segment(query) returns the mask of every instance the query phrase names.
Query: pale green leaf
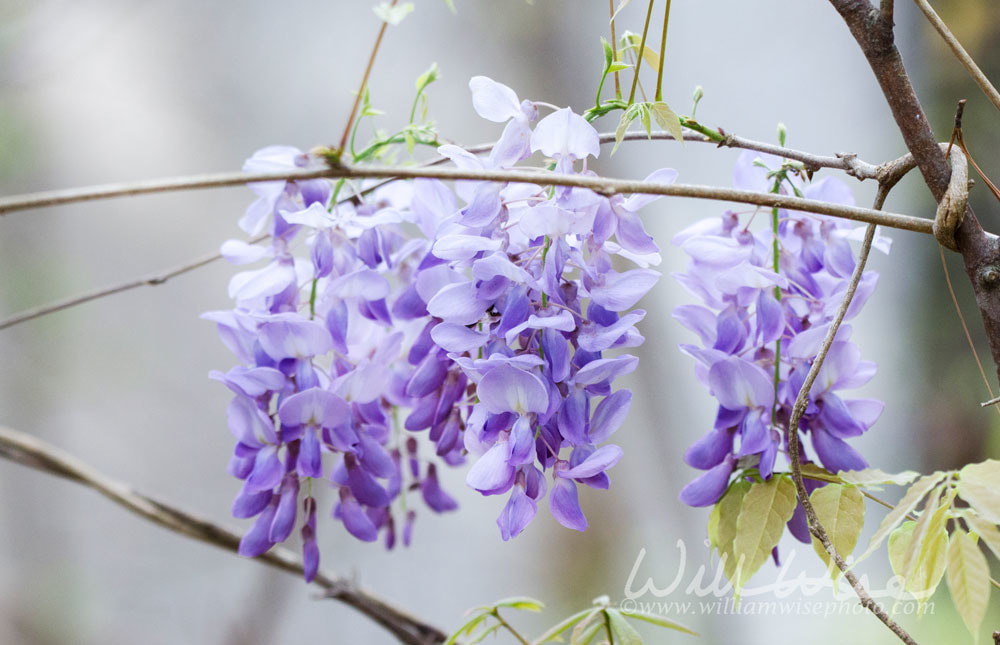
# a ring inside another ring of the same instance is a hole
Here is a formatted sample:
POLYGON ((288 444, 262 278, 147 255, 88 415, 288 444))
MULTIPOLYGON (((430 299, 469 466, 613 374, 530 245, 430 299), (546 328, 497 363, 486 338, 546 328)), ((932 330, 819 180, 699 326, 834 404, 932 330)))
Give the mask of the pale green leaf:
POLYGON ((947 552, 947 583, 953 602, 976 643, 978 643, 980 629, 989 603, 990 589, 989 566, 974 538, 960 528, 956 528, 950 539, 947 552))
POLYGON ((732 485, 716 506, 719 510, 719 520, 717 538, 717 546, 724 572, 728 580, 734 581, 737 559, 733 552, 733 545, 737 532, 738 519, 745 496, 751 487, 750 481, 740 480, 732 485))
POLYGON ((415 82, 416 89, 418 93, 422 92, 427 86, 439 79, 439 69, 435 61, 430 67, 430 68, 420 75, 415 82))
POLYGON ((887 548, 890 565, 893 572, 896 576, 902 577, 905 567, 905 558, 912 536, 916 523, 916 521, 906 520, 891 532, 888 538, 887 548))
POLYGON ((614 51, 612 47, 605 38, 602 37, 601 40, 605 61, 605 69, 609 70, 612 65, 614 61, 614 51))
POLYGON ((549 629, 534 642, 540 645, 555 640, 562 640, 558 637, 571 627, 593 611, 594 610, 588 608, 572 615, 564 619, 549 629))
POLYGON ((707 528, 707 533, 709 541, 710 549, 719 549, 719 526, 721 519, 721 502, 717 502, 713 507, 710 513, 707 528))
POLYGON ((768 558, 780 539, 786 524, 791 517, 796 505, 795 487, 790 478, 786 476, 776 476, 766 482, 752 484, 743 501, 737 523, 737 533, 733 542, 733 553, 736 559, 736 582, 734 586, 738 592, 768 558))
POLYGON ((959 472, 958 494, 982 516, 995 524, 1000 524, 1000 461, 990 459, 982 463, 965 465, 959 472))
POLYGON ((641 612, 630 612, 626 617, 642 621, 666 628, 690 634, 696 636, 700 634, 683 625, 674 621, 667 619, 662 616, 649 614, 641 612))
POLYGON ((635 113, 631 110, 625 110, 622 115, 619 124, 616 129, 615 136, 615 144, 611 152, 612 156, 616 151, 622 141, 629 126, 636 117, 635 113))
POLYGON ((484 621, 488 618, 489 614, 488 610, 481 609, 476 613, 470 619, 453 633, 450 638, 446 641, 445 645, 452 645, 462 636, 466 636, 470 634, 484 621))
POLYGON ((649 106, 648 104, 639 104, 639 112, 641 124, 646 132, 648 137, 651 137, 651 116, 649 106))
POLYGON ((571 644, 575 645, 578 643, 586 643, 590 637, 585 640, 581 640, 586 632, 595 625, 600 627, 603 621, 595 621, 594 618, 602 613, 604 607, 595 607, 589 610, 585 616, 576 624, 571 635, 571 644))
POLYGON ((512 597, 498 601, 493 606, 498 608, 505 607, 520 610, 539 612, 544 608, 544 604, 540 601, 527 597, 512 597))
POLYGON ((620 0, 618 5, 611 17, 610 21, 613 22, 616 18, 619 13, 629 4, 631 0, 620 0))
POLYGON ((802 476, 805 478, 832 483, 844 483, 837 475, 814 463, 810 463, 802 464, 801 469, 802 476))
POLYGON ((444 0, 444 1, 449 9, 453 14, 457 14, 456 8, 454 4, 454 0, 444 0))
POLYGON ((615 609, 607 608, 605 612, 611 627, 615 640, 616 644, 625 645, 643 645, 643 641, 637 630, 631 625, 625 619, 621 612, 615 609))
POLYGON ((955 494, 953 489, 946 489, 946 484, 942 484, 931 493, 924 511, 916 522, 904 560, 904 588, 918 598, 922 603, 934 593, 944 573, 947 559, 948 536, 946 528, 947 515, 955 494))
POLYGON ((938 484, 947 474, 939 471, 929 475, 925 476, 917 480, 909 489, 897 505, 883 519, 875 533, 872 537, 865 552, 855 561, 855 565, 869 556, 876 550, 890 533, 905 519, 907 514, 913 511, 932 488, 938 484))
POLYGON ((658 69, 659 65, 659 55, 652 48, 645 44, 642 54, 643 59, 653 70, 658 69))
POLYGON ((632 65, 624 62, 617 61, 612 63, 608 69, 608 72, 611 73, 618 72, 623 70, 632 68, 632 65))
POLYGON ((853 484, 867 488, 875 487, 881 485, 906 485, 913 481, 920 474, 914 471, 906 471, 896 474, 886 473, 880 469, 868 468, 868 469, 852 471, 841 471, 837 474, 844 482, 853 484))
POLYGON ((573 637, 570 642, 570 645, 586 645, 591 642, 598 632, 603 632, 605 629, 605 625, 603 620, 597 620, 589 623, 586 628, 579 631, 579 634, 575 629, 574 632, 573 637))
POLYGON ((683 131, 680 120, 677 114, 671 110, 667 104, 661 101, 651 104, 651 111, 657 123, 660 127, 668 132, 678 141, 683 141, 683 131))
POLYGON ((993 553, 996 558, 1000 559, 1000 531, 995 524, 971 512, 966 512, 963 516, 970 526, 993 553))
POLYGON ((498 631, 503 625, 498 622, 479 632, 472 640, 468 641, 469 645, 474 645, 481 642, 490 635, 498 631))
MULTIPOLYGON (((865 507, 863 494, 857 487, 831 484, 824 487, 818 488, 809 496, 820 523, 825 529, 832 545, 844 560, 854 549, 863 527, 865 507)), ((833 563, 820 541, 813 536, 812 540, 813 548, 830 570, 831 577, 838 578, 840 572, 833 563)))
POLYGON ((373 8, 374 13, 378 18, 391 25, 398 25, 410 13, 416 8, 412 2, 406 2, 393 6, 388 2, 383 2, 373 8))

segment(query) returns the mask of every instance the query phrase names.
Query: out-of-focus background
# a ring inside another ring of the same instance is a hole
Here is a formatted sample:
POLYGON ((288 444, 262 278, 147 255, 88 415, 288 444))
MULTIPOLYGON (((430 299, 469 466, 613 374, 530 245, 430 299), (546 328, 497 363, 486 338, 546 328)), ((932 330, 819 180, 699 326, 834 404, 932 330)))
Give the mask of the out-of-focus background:
MULTIPOLYGON (((276 142, 306 148, 338 139, 379 24, 367 0, 269 2, 0 0, 0 193, 8 193, 237 168, 256 149, 276 142)), ((661 200, 643 215, 664 251, 664 278, 647 299, 641 367, 625 381, 637 393, 630 417, 616 439, 627 455, 613 471, 610 492, 585 490, 582 501, 592 527, 583 535, 562 528, 544 511, 515 541, 502 544, 494 520, 503 502, 465 489, 463 471, 446 473, 445 486, 462 503, 460 513, 419 517, 413 547, 392 552, 353 540, 337 523, 320 518, 319 531, 324 563, 448 630, 458 626, 465 608, 523 593, 546 600, 546 617, 517 617, 530 633, 604 594, 620 601, 640 549, 647 550, 634 589, 650 577, 666 588, 684 562, 681 588, 666 600, 688 600, 683 590, 701 565, 712 566, 704 540, 708 511, 680 505, 676 493, 696 473, 680 460, 687 445, 711 424, 715 408, 675 344, 691 340, 669 312, 691 298, 666 276, 686 264, 669 239, 686 225, 725 209, 712 202, 661 200)), ((0 461, 0 643, 392 643, 385 631, 345 606, 319 599, 302 581, 153 527, 78 486, 0 461)), ((49 440, 116 478, 243 530, 248 525, 227 517, 238 483, 225 473, 233 442, 225 426, 226 389, 205 376, 234 362, 200 312, 229 307, 224 287, 235 269, 220 262, 153 288, 138 289, 0 332, 0 422, 49 440)), ((874 163, 899 156, 905 150, 871 74, 844 25, 826 1, 674 1, 667 49, 665 99, 686 114, 695 85, 706 88, 698 120, 750 138, 774 141, 777 122, 787 124, 790 146, 820 153, 851 151, 874 163)), ((419 0, 415 13, 388 32, 371 81, 371 96, 388 126, 405 123, 416 77, 436 60, 443 78, 430 88, 430 109, 446 137, 469 144, 494 139, 500 129, 474 115, 467 79, 481 73, 514 87, 520 96, 583 109, 592 103, 602 60, 598 37, 609 35, 607 2, 457 0, 457 16, 439 0, 419 0)), ((874 254, 871 266, 882 274, 879 290, 855 325, 855 338, 881 371, 862 393, 887 401, 884 417, 855 445, 884 470, 949 468, 998 454, 997 416, 977 405, 987 397, 947 294, 936 246, 930 237, 896 231, 890 257, 874 254)), ((13 214, 0 219, 0 316, 187 261, 240 234, 235 223, 251 199, 249 190, 234 188, 82 204, 13 214)), ((898 40, 939 137, 947 139, 956 99, 967 98, 966 139, 986 172, 1000 169, 998 116, 907 1, 897 3, 898 40)), ((878 621, 859 611, 823 618, 807 615, 673 615, 701 632, 704 643, 893 642, 878 621)), ((676 167, 683 182, 728 185, 738 151, 657 141, 625 144, 612 159, 605 149, 598 168, 612 177, 640 177, 660 166, 676 167)), ((1000 73, 1000 6, 988 1, 939 0, 937 8, 989 74, 1000 73)), ((938 594, 931 617, 901 616, 918 640, 961 643, 961 623, 945 594, 938 594)), ((934 204, 918 177, 910 177, 893 194, 886 208, 930 218, 934 204)), ((781 546, 790 577, 822 574, 811 549, 786 539, 781 546)), ((989 356, 960 264, 951 258, 952 275, 981 353, 989 356)), ((979 184, 973 202, 986 227, 998 231, 997 206, 979 184)), ((618 19, 619 30, 641 31, 645 3, 635 2, 618 19)), ((890 576, 883 554, 863 567, 877 586, 890 576)), ((860 205, 871 203, 873 187, 848 179, 860 205)), ((658 631, 649 642, 697 642, 689 637, 658 631)), ((768 564, 753 582, 766 585, 779 574, 768 564)), ((884 513, 869 508, 867 537, 884 513)), ((1000 626, 995 602, 983 632, 1000 626)))

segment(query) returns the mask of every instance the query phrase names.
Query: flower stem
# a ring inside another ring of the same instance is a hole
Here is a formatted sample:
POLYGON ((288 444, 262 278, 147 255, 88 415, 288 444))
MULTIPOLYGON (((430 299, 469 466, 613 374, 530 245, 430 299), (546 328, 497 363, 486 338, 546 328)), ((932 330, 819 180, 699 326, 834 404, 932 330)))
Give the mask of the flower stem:
MULTIPOLYGON (((776 425, 777 418, 778 388, 780 381, 781 338, 779 337, 775 341, 774 395, 774 401, 772 405, 772 410, 771 421, 772 425, 776 425)), ((779 209, 773 206, 772 212, 773 250, 773 270, 778 275, 780 266, 780 249, 778 237, 779 231, 779 209)), ((779 175, 776 179, 771 192, 775 194, 779 193, 783 175, 779 175)), ((775 298, 779 303, 781 300, 781 290, 779 286, 775 286, 775 298)))
MULTIPOLYGON (((346 145, 361 99, 364 90, 367 84, 377 52, 379 48, 388 24, 387 22, 383 21, 380 28, 375 42, 369 57, 363 76, 362 81, 360 85, 348 119, 342 134, 338 150, 343 151, 346 145)), ((394 7, 397 4, 398 0, 392 0, 390 7, 394 7)))
POLYGON ((643 51, 644 51, 646 39, 651 19, 652 11, 655 0, 650 0, 648 6, 647 13, 641 38, 638 52, 636 52, 636 57, 635 70, 628 103, 630 105, 634 102, 635 94, 638 83, 643 51))
POLYGON ((523 645, 530 645, 530 643, 503 618, 496 607, 494 607, 491 613, 497 621, 523 645))
POLYGON ((665 55, 665 49, 671 4, 671 0, 667 0, 665 10, 662 30, 661 45, 659 54, 657 83, 655 93, 654 100, 658 102, 662 102, 662 87, 663 71, 665 55))

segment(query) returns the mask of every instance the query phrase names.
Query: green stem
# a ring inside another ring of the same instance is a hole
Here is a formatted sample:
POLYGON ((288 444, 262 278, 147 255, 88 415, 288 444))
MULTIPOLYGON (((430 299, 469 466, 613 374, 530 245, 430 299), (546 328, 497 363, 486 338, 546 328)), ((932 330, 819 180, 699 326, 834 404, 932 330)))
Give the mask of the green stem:
POLYGON ((504 619, 500 616, 498 609, 494 607, 491 613, 498 622, 510 633, 523 645, 529 645, 531 644, 504 619))
POLYGON ((660 52, 658 64, 658 76, 654 100, 658 102, 662 102, 662 87, 663 71, 665 55, 665 48, 669 18, 671 0, 667 0, 665 11, 662 31, 660 52))
MULTIPOLYGON (((772 210, 773 252, 773 267, 775 274, 779 273, 780 265, 780 247, 778 238, 779 230, 779 209, 775 206, 772 210)), ((781 341, 780 336, 775 342, 775 358, 774 385, 775 397, 772 406, 772 412, 771 419, 772 425, 776 425, 776 419, 778 395, 778 388, 780 381, 780 371, 781 341)), ((775 194, 779 192, 783 178, 780 174, 776 179, 771 192, 775 194)), ((781 287, 775 286, 775 296, 776 300, 781 301, 781 287)))
POLYGON ((317 288, 318 278, 313 278, 312 283, 309 303, 310 319, 311 320, 315 318, 315 304, 317 293, 317 288))
MULTIPOLYGON (((614 0, 609 0, 609 5, 611 16, 610 24, 611 34, 611 43, 613 52, 612 63, 617 62, 617 46, 615 20, 615 11, 614 0)), ((615 71, 614 73, 615 93, 616 98, 621 99, 621 90, 619 76, 619 72, 615 71)), ((600 101, 598 99, 598 105, 600 105, 600 101)))
POLYGON ((655 0, 650 0, 638 51, 636 55, 635 71, 629 97, 628 104, 631 105, 634 101, 636 88, 638 83, 639 74, 647 35, 651 19, 653 5, 655 0))

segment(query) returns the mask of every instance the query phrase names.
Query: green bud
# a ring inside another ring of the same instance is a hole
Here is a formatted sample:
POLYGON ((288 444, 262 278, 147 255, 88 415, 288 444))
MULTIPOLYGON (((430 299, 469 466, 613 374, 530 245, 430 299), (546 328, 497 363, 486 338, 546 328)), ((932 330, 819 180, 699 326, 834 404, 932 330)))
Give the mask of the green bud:
POLYGON ((784 146, 786 141, 787 133, 787 129, 784 123, 778 123, 777 130, 779 145, 784 146))

